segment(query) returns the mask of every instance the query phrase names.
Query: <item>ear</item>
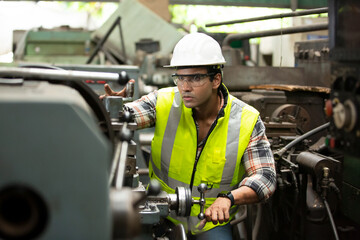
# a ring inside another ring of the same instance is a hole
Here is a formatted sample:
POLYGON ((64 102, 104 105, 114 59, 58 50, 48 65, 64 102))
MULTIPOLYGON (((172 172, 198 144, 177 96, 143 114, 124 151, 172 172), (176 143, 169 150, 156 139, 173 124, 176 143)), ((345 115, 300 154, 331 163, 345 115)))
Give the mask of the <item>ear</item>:
POLYGON ((214 76, 213 82, 212 80, 213 89, 218 89, 219 85, 220 87, 221 81, 221 75, 222 74, 218 73, 214 76))

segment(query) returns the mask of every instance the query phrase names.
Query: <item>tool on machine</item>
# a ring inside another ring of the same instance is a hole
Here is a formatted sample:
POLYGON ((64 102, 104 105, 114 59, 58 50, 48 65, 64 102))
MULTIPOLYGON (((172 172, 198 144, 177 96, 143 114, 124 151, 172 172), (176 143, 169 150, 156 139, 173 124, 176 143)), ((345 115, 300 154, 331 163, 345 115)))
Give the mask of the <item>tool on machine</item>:
POLYGON ((84 71, 69 70, 55 69, 26 68, 7 67, 2 67, 0 70, 0 77, 10 77, 14 78, 18 77, 30 79, 30 78, 38 80, 51 80, 74 81, 79 81, 92 80, 97 81, 99 80, 111 82, 111 81, 115 81, 122 85, 126 84, 128 82, 129 78, 125 71, 123 71, 120 73, 98 72, 84 71))
POLYGON ((193 200, 193 204, 199 204, 200 206, 200 214, 199 212, 198 217, 201 221, 202 220, 205 218, 204 209, 206 201, 205 198, 205 193, 208 189, 209 190, 207 185, 205 183, 201 183, 198 187, 198 191, 200 192, 200 199, 198 200, 193 200))

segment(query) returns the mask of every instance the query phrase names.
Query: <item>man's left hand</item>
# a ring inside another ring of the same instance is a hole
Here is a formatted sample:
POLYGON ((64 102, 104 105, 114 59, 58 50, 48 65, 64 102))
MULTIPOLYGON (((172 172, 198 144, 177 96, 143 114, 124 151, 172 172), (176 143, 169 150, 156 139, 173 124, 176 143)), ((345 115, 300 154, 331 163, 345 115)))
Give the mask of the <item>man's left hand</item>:
POLYGON ((205 214, 205 219, 202 220, 199 225, 198 229, 200 230, 205 226, 206 222, 210 222, 211 221, 214 225, 228 221, 230 216, 229 214, 230 206, 231 208, 231 203, 230 199, 221 197, 220 197, 215 200, 215 201, 210 207, 206 209, 205 214))

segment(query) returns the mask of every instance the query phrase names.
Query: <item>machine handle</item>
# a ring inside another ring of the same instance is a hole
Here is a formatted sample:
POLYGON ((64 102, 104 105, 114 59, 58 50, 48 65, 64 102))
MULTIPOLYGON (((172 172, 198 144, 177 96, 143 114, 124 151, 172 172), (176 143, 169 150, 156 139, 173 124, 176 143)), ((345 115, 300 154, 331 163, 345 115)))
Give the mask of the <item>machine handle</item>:
POLYGON ((193 200, 193 204, 199 204, 200 206, 200 214, 199 212, 198 217, 201 221, 202 220, 205 218, 204 210, 206 201, 205 198, 205 192, 210 189, 208 187, 205 183, 201 183, 198 187, 198 191, 200 192, 200 199, 198 200, 193 200))

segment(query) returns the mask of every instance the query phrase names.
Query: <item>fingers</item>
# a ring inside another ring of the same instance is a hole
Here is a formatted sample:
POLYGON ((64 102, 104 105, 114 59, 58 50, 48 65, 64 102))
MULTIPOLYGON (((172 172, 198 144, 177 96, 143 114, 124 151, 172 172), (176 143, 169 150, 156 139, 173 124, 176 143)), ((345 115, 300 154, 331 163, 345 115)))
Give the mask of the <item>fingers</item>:
POLYGON ((219 212, 217 211, 213 211, 212 214, 212 218, 211 216, 212 222, 215 226, 218 222, 218 216, 219 212))
POLYGON ((228 221, 230 217, 229 211, 230 209, 226 201, 228 201, 228 200, 224 198, 225 199, 219 199, 213 203, 210 207, 206 209, 205 214, 205 218, 207 222, 211 222, 215 225, 219 223, 221 223, 220 224, 228 221))
POLYGON ((124 87, 121 91, 116 93, 117 96, 126 97, 126 87, 124 87))
POLYGON ((222 211, 220 211, 217 213, 218 221, 220 224, 224 222, 224 212, 222 211))
POLYGON ((226 211, 224 215, 224 222, 225 222, 229 221, 230 217, 229 211, 226 211))
MULTIPOLYGON (((211 222, 215 225, 219 223, 221 224, 221 223, 225 222, 225 217, 226 213, 222 212, 224 211, 220 209, 215 210, 213 209, 212 211, 208 209, 207 209, 205 213, 206 217, 204 220, 208 221, 206 222, 211 222)), ((226 221, 230 219, 227 217, 227 219, 226 221)), ((228 212, 227 215, 227 216, 229 216, 228 212)))
POLYGON ((206 209, 205 214, 205 218, 207 222, 213 221, 212 220, 212 216, 211 205, 210 207, 206 209))
POLYGON ((105 95, 108 96, 114 96, 115 94, 115 92, 110 88, 111 87, 107 84, 104 85, 105 95))
MULTIPOLYGON (((99 99, 102 99, 107 96, 117 96, 126 97, 126 87, 121 90, 122 91, 117 92, 112 90, 110 86, 108 84, 104 84, 105 95, 101 95, 100 94, 99 99)), ((136 82, 134 81, 136 80, 133 79, 129 80, 129 82, 136 82)))
POLYGON ((202 230, 204 228, 207 221, 206 219, 203 219, 200 223, 198 227, 198 230, 202 230))

